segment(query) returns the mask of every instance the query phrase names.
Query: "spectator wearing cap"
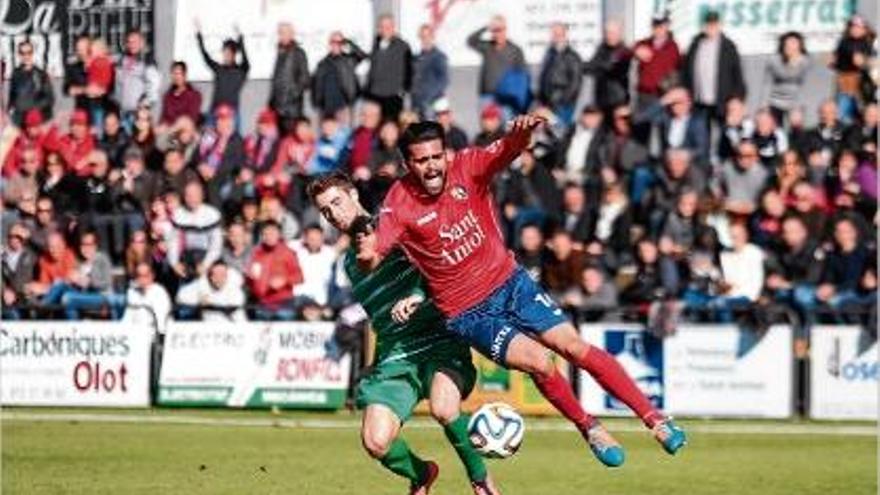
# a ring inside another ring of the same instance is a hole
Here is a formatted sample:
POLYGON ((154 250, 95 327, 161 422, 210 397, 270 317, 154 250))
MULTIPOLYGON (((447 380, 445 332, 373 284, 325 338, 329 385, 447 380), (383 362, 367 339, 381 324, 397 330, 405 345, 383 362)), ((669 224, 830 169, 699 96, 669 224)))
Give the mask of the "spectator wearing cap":
POLYGON ((95 139, 90 132, 89 127, 89 118, 88 114, 85 110, 77 109, 73 113, 69 121, 69 133, 63 136, 60 141, 60 152, 70 172, 80 177, 88 177, 91 173, 88 158, 91 153, 96 147, 95 139))
POLYGON ((413 66, 412 101, 413 108, 421 118, 433 120, 436 116, 434 106, 445 94, 450 81, 447 55, 436 46, 434 28, 428 24, 424 24, 419 29, 419 38, 421 45, 420 52, 414 57, 413 66))
POLYGON ((516 44, 509 40, 508 36, 506 19, 500 15, 496 15, 490 20, 489 25, 481 28, 469 35, 467 39, 467 45, 482 57, 479 78, 479 93, 481 109, 492 103, 496 103, 496 93, 504 77, 513 71, 521 71, 526 65, 522 49, 516 44), (485 34, 490 34, 487 40, 485 34))
POLYGON ((730 98, 735 96, 744 99, 746 95, 746 88, 739 55, 736 44, 723 33, 719 12, 709 11, 704 15, 702 32, 693 39, 686 55, 683 67, 683 81, 693 96, 696 106, 696 113, 707 127, 712 120, 723 121, 724 104, 730 98))
POLYGON ((245 274, 252 295, 256 304, 255 317, 259 320, 292 320, 296 314, 293 299, 295 286, 303 282, 303 276, 300 264, 295 253, 282 241, 279 223, 269 220, 262 225, 260 243, 254 249, 245 274))
POLYGON ((540 71, 538 91, 538 98, 541 103, 551 109, 558 119, 567 127, 574 123, 574 110, 580 93, 582 82, 582 60, 576 51, 571 47, 568 37, 568 26, 561 22, 556 22, 551 27, 551 39, 542 61, 540 71))
MULTIPOLYGON (((836 73, 836 86, 839 115, 841 119, 847 122, 852 121, 859 112, 859 105, 866 99, 862 89, 863 78, 870 77, 867 72, 870 58, 874 55, 874 43, 876 35, 863 16, 855 15, 850 18, 833 54, 831 67, 836 73)), ((873 95, 868 95, 867 99, 877 98, 873 95)))
POLYGON ((610 152, 611 136, 604 124, 604 117, 600 108, 594 105, 587 105, 583 109, 579 118, 577 125, 568 132, 561 145, 564 150, 564 163, 562 163, 566 181, 593 188, 597 187, 597 181, 600 167, 608 163, 610 152))
POLYGON ((125 152, 131 144, 131 140, 128 134, 122 125, 119 113, 115 110, 111 110, 104 113, 102 132, 97 146, 106 153, 113 169, 121 169, 123 166, 123 159, 125 152))
POLYGON ((3 319, 16 319, 20 318, 20 312, 14 306, 28 302, 27 288, 34 280, 37 261, 37 256, 28 245, 29 231, 23 223, 16 223, 9 229, 5 244, 2 251, 2 279, 3 283, 2 294, 3 319))
POLYGON ((350 108, 354 103, 358 94, 358 81, 354 70, 360 62, 369 57, 357 44, 346 38, 340 31, 333 31, 329 38, 329 48, 328 53, 318 64, 312 78, 312 98, 313 106, 318 110, 322 117, 329 116, 334 116, 341 119, 347 125, 351 124, 350 108))
POLYGON ((212 206, 204 203, 204 190, 201 182, 193 181, 185 186, 182 205, 174 209, 171 215, 172 228, 167 236, 168 252, 168 263, 180 279, 189 280, 204 274, 211 265, 221 257, 223 242, 221 224, 222 218, 220 212, 212 206))
POLYGON ((502 107, 494 103, 490 103, 483 108, 480 113, 480 130, 474 138, 473 145, 483 147, 487 146, 504 136, 503 121, 503 112, 502 107))
POLYGON ((760 195, 768 183, 769 173, 766 167, 761 162, 757 147, 753 141, 741 141, 738 148, 737 158, 726 162, 723 166, 721 178, 721 186, 725 194, 725 208, 728 212, 738 215, 751 215, 757 208, 760 195))
POLYGON ((659 100, 641 114, 635 117, 638 122, 650 122, 658 126, 660 135, 661 149, 664 152, 672 148, 684 148, 690 151, 693 162, 700 167, 707 167, 709 163, 710 134, 704 120, 698 117, 694 110, 691 95, 687 89, 680 87, 675 87, 666 92, 659 100))
POLYGON ((411 89, 413 77, 413 59, 410 46, 397 35, 395 21, 391 15, 386 14, 379 17, 378 22, 377 33, 370 56, 370 68, 365 89, 366 96, 380 104, 382 117, 386 119, 396 120, 403 109, 403 97, 411 89))
POLYGON ((42 164, 48 152, 58 150, 60 146, 60 140, 56 126, 49 124, 44 124, 44 119, 39 109, 30 109, 24 117, 24 130, 15 139, 3 162, 2 176, 6 178, 14 174, 18 169, 22 156, 22 152, 26 149, 34 149, 37 154, 37 161, 42 164))
POLYGON ((261 174, 269 171, 277 160, 281 138, 278 122, 278 115, 270 108, 264 108, 258 116, 255 132, 247 137, 244 142, 244 146, 246 158, 246 168, 250 169, 254 174, 261 174))
POLYGON ((294 25, 289 22, 279 22, 277 29, 277 51, 272 75, 268 105, 279 119, 279 125, 285 135, 291 129, 295 119, 303 117, 303 101, 305 92, 309 86, 309 67, 306 53, 301 46, 295 39, 294 25))
POLYGON ((203 60, 214 75, 212 98, 210 109, 213 113, 222 106, 228 106, 233 110, 236 118, 236 129, 239 129, 240 123, 239 117, 240 113, 239 103, 241 90, 246 82, 250 66, 244 44, 243 37, 236 24, 235 28, 237 39, 228 38, 222 42, 222 62, 216 62, 206 50, 201 30, 201 25, 197 18, 195 24, 197 41, 203 60), (237 62, 239 52, 241 56, 241 62, 237 62))
POLYGON ((161 284, 157 283, 154 270, 149 262, 141 262, 136 264, 132 281, 126 293, 126 308, 122 321, 130 325, 143 325, 154 329, 160 336, 165 334, 167 322, 171 313, 172 304, 167 291, 161 284))
POLYGON ((592 58, 584 64, 583 70, 593 77, 595 89, 594 102, 606 116, 610 116, 612 109, 619 104, 629 102, 629 71, 632 53, 625 43, 623 37, 622 26, 620 22, 611 20, 605 23, 602 42, 597 48, 592 58))
POLYGON ((233 182, 246 162, 246 157, 243 139, 236 130, 234 120, 236 112, 232 106, 225 104, 221 104, 214 110, 215 120, 215 127, 205 130, 201 137, 197 159, 197 171, 208 186, 208 198, 210 203, 215 206, 220 207, 226 199, 223 189, 233 182))
POLYGON ((636 105, 636 111, 640 112, 652 105, 668 89, 678 84, 678 69, 681 57, 679 48, 669 28, 669 13, 664 11, 655 15, 652 19, 651 26, 651 36, 637 42, 632 51, 637 60, 636 105))
POLYGON ((54 93, 51 81, 46 71, 35 65, 35 59, 34 46, 28 39, 19 43, 17 47, 20 63, 12 72, 9 84, 9 95, 8 104, 13 119, 19 127, 23 127, 27 113, 32 109, 38 110, 45 121, 53 117, 54 93))
POLYGON ((577 286, 570 289, 564 294, 561 301, 563 306, 579 315, 585 321, 600 321, 608 310, 616 308, 618 303, 618 292, 616 287, 605 271, 599 266, 591 264, 580 270, 577 286))
POLYGON ((159 94, 161 79, 158 69, 151 55, 147 53, 143 36, 139 30, 133 29, 127 32, 125 38, 125 52, 117 63, 116 72, 114 99, 119 105, 119 110, 123 120, 123 126, 130 131, 133 125, 136 110, 143 104, 153 107, 157 107, 160 99, 159 94))
POLYGON ((455 118, 448 98, 444 97, 435 101, 433 105, 433 112, 438 123, 443 127, 446 137, 448 147, 454 151, 458 151, 467 147, 469 141, 466 132, 456 125, 455 118))
POLYGON ((790 31, 780 36, 776 55, 766 63, 764 79, 765 96, 761 101, 765 101, 779 126, 787 125, 788 113, 798 105, 802 98, 802 91, 805 84, 807 75, 811 67, 811 61, 807 54, 803 35, 795 31, 790 31))
POLYGON ((198 122, 201 118, 202 96, 201 92, 191 85, 187 78, 187 64, 182 61, 174 61, 170 67, 171 84, 163 97, 161 113, 159 122, 161 127, 173 126, 181 116, 186 116, 194 122, 198 122))
POLYGON ((246 299, 243 288, 244 280, 240 272, 227 266, 223 261, 219 260, 213 263, 204 274, 191 282, 179 288, 174 301, 180 306, 178 313, 185 316, 190 316, 197 313, 202 321, 213 322, 246 322, 246 316, 244 310, 246 299))

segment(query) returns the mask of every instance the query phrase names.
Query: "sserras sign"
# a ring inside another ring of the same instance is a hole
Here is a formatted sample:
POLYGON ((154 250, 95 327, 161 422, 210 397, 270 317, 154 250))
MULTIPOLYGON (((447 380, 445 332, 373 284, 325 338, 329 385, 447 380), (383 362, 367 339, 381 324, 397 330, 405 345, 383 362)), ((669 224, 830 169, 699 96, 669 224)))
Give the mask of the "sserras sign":
MULTIPOLYGON (((654 404, 672 414, 695 416, 785 418, 792 414, 792 333, 790 326, 774 326, 761 335, 730 325, 682 325, 674 335, 662 340, 655 339, 639 325, 582 325, 581 333, 587 341, 608 351, 616 358, 654 404)), ((629 410, 600 388, 587 373, 580 374, 581 401, 586 409, 601 414, 631 414, 629 410)))
POLYGON ((212 324, 176 322, 169 326, 165 341, 158 396, 159 405, 180 406, 271 407, 336 409, 343 406, 349 383, 350 359, 347 355, 338 361, 328 357, 326 349, 333 335, 334 325, 328 322, 261 323, 257 322, 212 324))
POLYGON ((122 326, 115 322, 5 322, 0 323, 0 403, 8 405, 132 407, 149 405, 150 351, 153 333, 150 327, 122 326))
POLYGON ((878 382, 880 382, 880 366, 877 340, 858 326, 821 326, 812 328, 810 356, 811 365, 810 380, 810 417, 816 419, 847 419, 876 420, 878 416, 878 382))

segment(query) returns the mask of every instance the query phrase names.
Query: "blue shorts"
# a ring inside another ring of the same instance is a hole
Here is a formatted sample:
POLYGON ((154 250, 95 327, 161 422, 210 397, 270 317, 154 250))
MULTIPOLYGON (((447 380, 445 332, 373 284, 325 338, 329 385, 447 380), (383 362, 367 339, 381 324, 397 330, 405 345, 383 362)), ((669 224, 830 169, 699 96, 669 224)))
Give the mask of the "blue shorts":
POLYGON ((479 352, 497 363, 504 365, 508 346, 516 335, 524 332, 535 334, 541 333, 568 321, 564 313, 547 293, 532 280, 524 269, 519 266, 506 282, 483 301, 448 321, 447 327, 479 352))

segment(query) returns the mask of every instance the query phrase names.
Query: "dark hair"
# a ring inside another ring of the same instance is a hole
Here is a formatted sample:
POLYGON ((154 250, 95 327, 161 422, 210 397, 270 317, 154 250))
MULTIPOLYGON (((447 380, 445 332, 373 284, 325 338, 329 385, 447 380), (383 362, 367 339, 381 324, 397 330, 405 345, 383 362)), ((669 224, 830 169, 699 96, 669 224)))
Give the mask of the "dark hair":
POLYGON ((184 61, 180 60, 178 60, 171 63, 171 70, 173 70, 177 68, 179 68, 185 73, 187 73, 188 67, 187 69, 187 65, 184 61))
POLYGON ((784 46, 787 40, 791 38, 797 39, 800 45, 800 50, 801 54, 806 55, 807 53, 805 42, 803 35, 799 32, 795 31, 789 31, 781 35, 778 40, 778 44, 777 53, 782 57, 783 61, 788 62, 784 53, 784 46))
POLYGON ((222 47, 223 51, 228 49, 233 51, 233 53, 237 53, 239 47, 237 42, 230 38, 228 38, 223 41, 222 47))
POLYGON ((323 229, 319 223, 311 223, 307 225, 306 225, 303 230, 304 234, 307 231, 316 230, 322 233, 323 233, 323 229))
POLYGON ((434 121, 423 121, 414 123, 408 126, 403 132, 399 140, 398 147, 405 160, 410 159, 410 146, 421 143, 436 140, 440 140, 444 149, 447 147, 446 134, 442 126, 438 123, 434 121))
POLYGON ((281 228, 281 224, 276 220, 272 219, 267 219, 261 223, 260 228, 261 231, 267 229, 265 228, 273 227, 279 230, 280 232, 281 228))
POLYGON ((140 29, 132 27, 125 31, 125 37, 127 38, 133 35, 137 35, 143 38, 143 36, 140 30, 140 29))
POLYGON ((316 201, 316 197, 332 187, 338 187, 342 189, 350 191, 355 190, 355 186, 348 176, 340 172, 330 173, 316 178, 309 183, 305 191, 313 204, 316 201))

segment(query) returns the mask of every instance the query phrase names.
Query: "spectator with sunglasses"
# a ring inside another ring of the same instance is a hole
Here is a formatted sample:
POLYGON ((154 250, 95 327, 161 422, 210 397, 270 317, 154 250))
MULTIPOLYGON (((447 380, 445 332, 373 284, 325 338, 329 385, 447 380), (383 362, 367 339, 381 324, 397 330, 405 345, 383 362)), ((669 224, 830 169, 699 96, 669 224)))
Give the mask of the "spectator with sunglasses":
POLYGON ((10 83, 9 100, 9 106, 14 120, 18 126, 22 127, 24 123, 26 114, 32 109, 38 110, 45 121, 53 117, 54 93, 51 81, 46 71, 35 65, 35 58, 34 45, 27 40, 18 44, 18 52, 20 63, 12 72, 10 83))

